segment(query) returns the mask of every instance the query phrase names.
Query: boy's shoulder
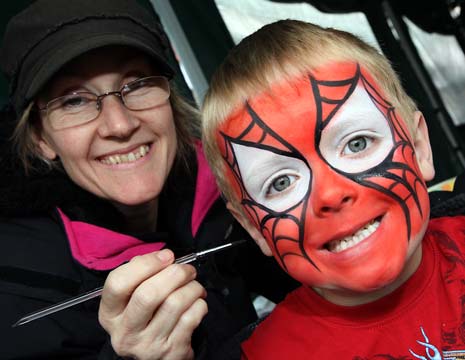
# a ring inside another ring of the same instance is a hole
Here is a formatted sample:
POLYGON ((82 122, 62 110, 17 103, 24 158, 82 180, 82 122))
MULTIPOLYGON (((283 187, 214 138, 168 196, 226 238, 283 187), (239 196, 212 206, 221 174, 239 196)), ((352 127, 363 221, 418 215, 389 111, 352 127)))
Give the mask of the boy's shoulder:
POLYGON ((428 225, 427 236, 434 245, 439 247, 457 251, 459 256, 462 257, 465 252, 465 214, 462 215, 448 216, 433 218, 430 221, 428 225))

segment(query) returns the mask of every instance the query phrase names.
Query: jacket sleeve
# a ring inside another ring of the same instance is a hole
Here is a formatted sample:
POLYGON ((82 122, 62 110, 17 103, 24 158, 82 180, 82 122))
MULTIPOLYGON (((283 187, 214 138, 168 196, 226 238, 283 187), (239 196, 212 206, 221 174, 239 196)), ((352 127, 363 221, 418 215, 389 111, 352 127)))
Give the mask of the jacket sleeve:
POLYGON ((82 292, 82 286, 79 273, 73 263, 64 244, 61 229, 52 220, 45 218, 27 219, 1 219, 0 224, 0 240, 2 247, 0 259, 0 330, 2 359, 48 359, 55 358, 78 359, 118 359, 112 349, 105 332, 99 325, 97 316, 98 306, 98 298, 20 326, 12 327, 19 319, 25 315, 56 303, 82 292))

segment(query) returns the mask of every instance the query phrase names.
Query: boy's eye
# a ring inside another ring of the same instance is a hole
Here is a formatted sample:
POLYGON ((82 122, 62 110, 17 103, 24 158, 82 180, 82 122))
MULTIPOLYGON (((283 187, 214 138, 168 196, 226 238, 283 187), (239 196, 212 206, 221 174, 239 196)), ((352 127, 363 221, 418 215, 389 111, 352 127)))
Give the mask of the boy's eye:
POLYGON ((369 140, 367 137, 361 136, 360 136, 349 141, 343 150, 343 154, 347 155, 348 154, 361 152, 367 148, 369 140))
POLYGON ((353 174, 363 172, 373 168, 386 160, 394 146, 394 140, 391 127, 391 123, 362 86, 358 86, 349 98, 322 131, 318 146, 324 160, 332 167, 343 172, 353 174))
POLYGON ((349 141, 345 149, 344 148, 344 152, 345 154, 347 149, 348 150, 353 153, 357 153, 366 149, 367 145, 367 140, 365 137, 361 136, 356 138, 349 141))
POLYGON ((302 159, 285 154, 280 150, 272 151, 273 148, 266 149, 255 146, 244 145, 232 142, 231 144, 236 158, 239 171, 242 177, 241 181, 247 193, 253 201, 267 209, 276 212, 281 212, 292 207, 301 202, 309 190, 309 186, 311 179, 311 171, 308 165, 302 159))
POLYGON ((292 175, 282 175, 277 178, 273 180, 267 189, 267 195, 273 195, 281 192, 285 190, 293 184, 297 179, 297 177, 292 175))

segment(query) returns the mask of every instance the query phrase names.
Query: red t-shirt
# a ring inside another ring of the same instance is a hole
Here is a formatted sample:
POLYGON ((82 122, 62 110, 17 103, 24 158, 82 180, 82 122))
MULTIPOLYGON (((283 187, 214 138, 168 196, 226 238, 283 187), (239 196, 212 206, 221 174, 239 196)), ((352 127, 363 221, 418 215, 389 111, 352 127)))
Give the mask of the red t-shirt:
POLYGON ((371 303, 352 307, 341 306, 330 303, 318 295, 311 289, 303 286, 288 295, 257 328, 249 339, 242 344, 243 358, 251 360, 293 359, 344 359, 361 360, 388 359, 392 360, 421 359, 465 359, 465 216, 435 219, 431 220, 423 242, 423 255, 421 263, 415 274, 399 288, 387 296, 371 303))

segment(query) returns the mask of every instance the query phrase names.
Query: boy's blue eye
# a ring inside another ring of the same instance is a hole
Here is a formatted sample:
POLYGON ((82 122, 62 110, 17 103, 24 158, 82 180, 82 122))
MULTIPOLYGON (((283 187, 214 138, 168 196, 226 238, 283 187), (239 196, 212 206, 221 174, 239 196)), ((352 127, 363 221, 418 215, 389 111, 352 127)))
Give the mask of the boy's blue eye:
POLYGON ((360 136, 355 138, 354 138, 348 142, 345 146, 343 150, 343 154, 345 155, 349 155, 359 153, 365 150, 371 141, 371 139, 365 136, 360 136))
POLYGON ((349 150, 350 150, 355 153, 358 152, 362 151, 366 148, 367 144, 367 142, 365 138, 364 137, 361 137, 354 139, 349 142, 348 145, 349 150))
POLYGON ((285 190, 291 186, 296 180, 296 176, 288 175, 281 175, 272 181, 270 185, 267 190, 267 195, 273 195, 281 192, 285 190))
POLYGON ((282 176, 275 180, 272 184, 272 186, 275 190, 279 192, 282 191, 288 187, 290 187, 289 186, 291 182, 289 176, 285 175, 286 176, 282 176))

